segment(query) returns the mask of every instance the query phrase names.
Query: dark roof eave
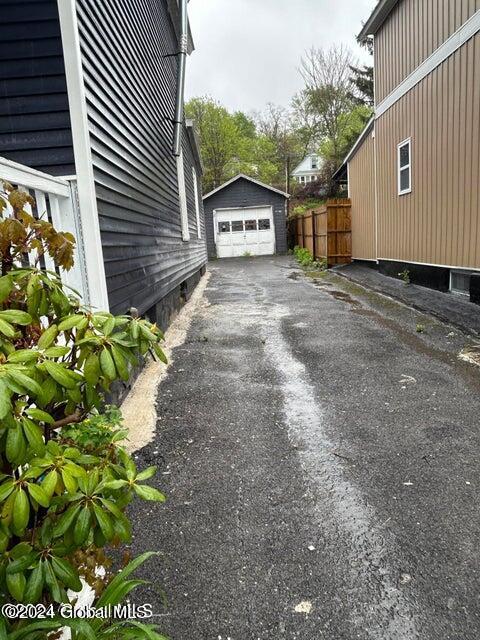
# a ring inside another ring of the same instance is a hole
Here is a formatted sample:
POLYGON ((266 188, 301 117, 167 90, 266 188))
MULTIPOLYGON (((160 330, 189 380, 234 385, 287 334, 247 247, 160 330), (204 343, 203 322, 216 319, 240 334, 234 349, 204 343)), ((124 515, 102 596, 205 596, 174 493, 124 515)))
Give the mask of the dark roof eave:
POLYGON ((400 0, 380 0, 358 36, 359 41, 365 41, 368 37, 376 34, 390 14, 391 12, 400 0))

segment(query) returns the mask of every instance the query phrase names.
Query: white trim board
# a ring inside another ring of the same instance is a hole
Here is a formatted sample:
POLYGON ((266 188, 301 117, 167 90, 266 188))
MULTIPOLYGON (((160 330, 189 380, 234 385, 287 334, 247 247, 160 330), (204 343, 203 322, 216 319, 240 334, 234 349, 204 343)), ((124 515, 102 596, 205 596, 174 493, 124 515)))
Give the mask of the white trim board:
POLYGON ((2 157, 0 157, 0 179, 15 185, 21 185, 41 192, 53 194, 62 197, 70 198, 70 185, 64 178, 55 177, 2 157))
POLYGON ((244 174, 238 174, 238 175, 229 180, 210 192, 203 196, 203 200, 205 200, 211 196, 225 188, 234 182, 242 178, 247 180, 255 184, 271 191, 282 195, 289 199, 290 195, 287 193, 259 181, 244 174))
POLYGON ((387 111, 406 94, 439 66, 457 50, 480 31, 480 9, 468 20, 437 49, 418 67, 390 94, 375 108, 375 118, 377 119, 387 111))
POLYGON ((79 214, 83 237, 89 298, 86 303, 103 310, 109 310, 108 297, 99 222, 88 123, 87 107, 84 83, 76 7, 76 0, 57 0, 69 103, 78 194, 79 214))

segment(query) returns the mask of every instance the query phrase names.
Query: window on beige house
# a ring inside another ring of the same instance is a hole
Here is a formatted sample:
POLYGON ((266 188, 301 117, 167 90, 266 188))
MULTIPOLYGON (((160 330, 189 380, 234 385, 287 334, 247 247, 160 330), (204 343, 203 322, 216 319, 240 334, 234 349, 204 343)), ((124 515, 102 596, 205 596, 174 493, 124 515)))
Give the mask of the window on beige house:
POLYGON ((412 176, 411 172, 412 164, 411 154, 412 148, 411 137, 398 145, 398 195, 404 195, 410 193, 412 190, 412 176))

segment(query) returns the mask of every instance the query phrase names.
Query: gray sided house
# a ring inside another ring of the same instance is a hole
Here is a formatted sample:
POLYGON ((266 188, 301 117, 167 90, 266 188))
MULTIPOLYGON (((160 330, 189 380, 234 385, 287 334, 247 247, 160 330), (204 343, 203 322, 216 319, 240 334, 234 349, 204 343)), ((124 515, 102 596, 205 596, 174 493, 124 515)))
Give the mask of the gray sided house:
POLYGON ((175 156, 173 147, 180 52, 193 51, 192 39, 181 18, 181 2, 174 0, 1 0, 0 45, 0 156, 53 176, 74 179, 80 215, 79 240, 85 249, 84 267, 88 284, 87 303, 109 308, 114 313, 126 313, 132 306, 165 326, 170 311, 198 280, 207 260, 202 199, 200 187, 202 168, 192 124, 181 120, 181 151, 175 156))
POLYGON ((286 225, 288 194, 247 176, 240 174, 204 196, 205 219, 208 254, 210 258, 238 257, 245 255, 269 255, 285 253, 287 249, 286 225))

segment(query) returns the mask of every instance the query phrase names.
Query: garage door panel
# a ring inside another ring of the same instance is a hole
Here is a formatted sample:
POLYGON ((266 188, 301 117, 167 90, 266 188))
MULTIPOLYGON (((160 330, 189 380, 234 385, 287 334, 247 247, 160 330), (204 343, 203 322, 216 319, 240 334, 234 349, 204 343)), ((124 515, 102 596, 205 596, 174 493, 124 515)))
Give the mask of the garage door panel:
POLYGON ((215 211, 215 221, 217 256, 221 258, 232 257, 239 257, 246 254, 257 255, 271 255, 275 253, 275 241, 273 215, 271 207, 259 207, 261 208, 238 209, 215 211))

